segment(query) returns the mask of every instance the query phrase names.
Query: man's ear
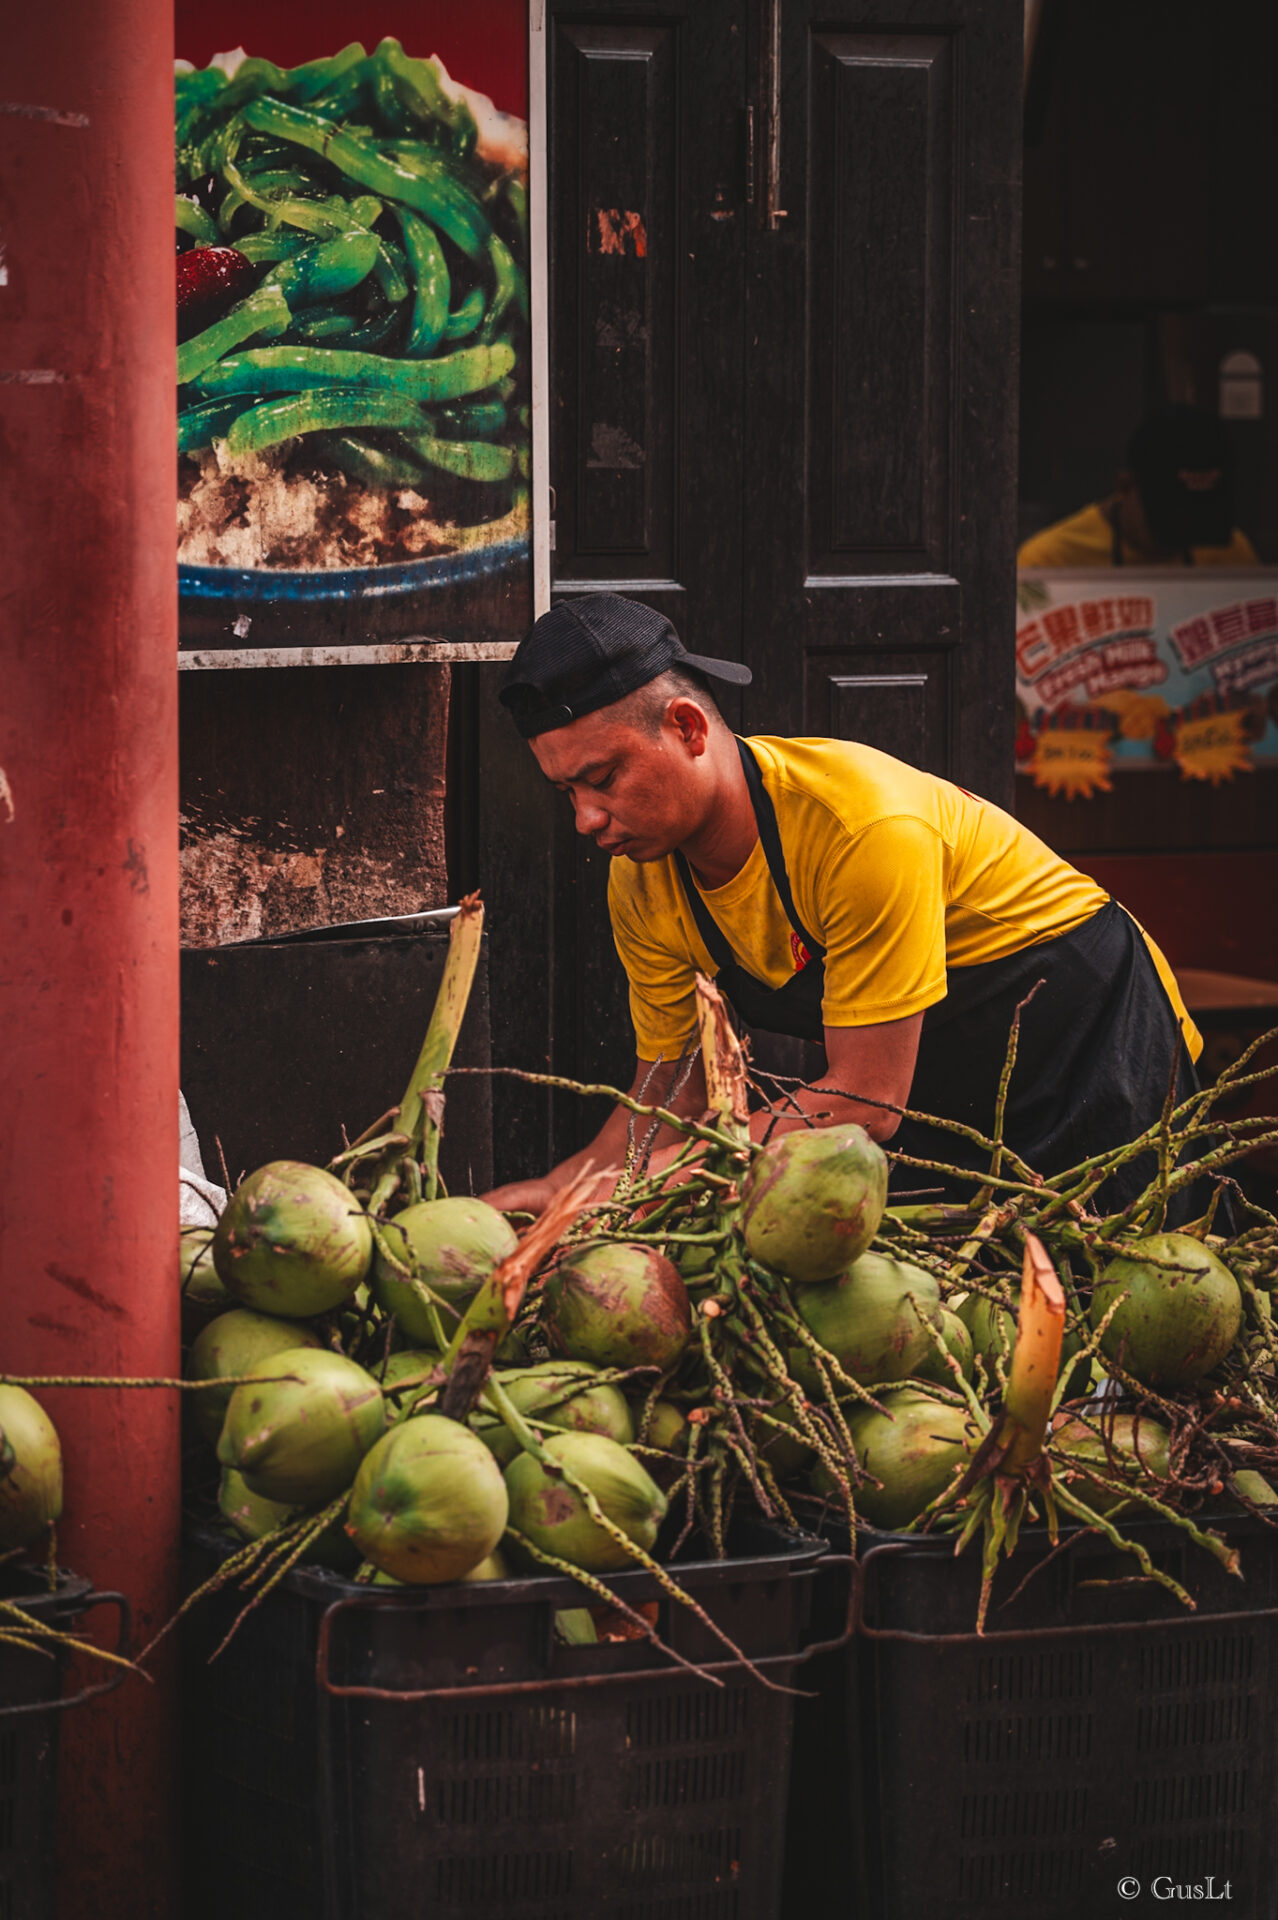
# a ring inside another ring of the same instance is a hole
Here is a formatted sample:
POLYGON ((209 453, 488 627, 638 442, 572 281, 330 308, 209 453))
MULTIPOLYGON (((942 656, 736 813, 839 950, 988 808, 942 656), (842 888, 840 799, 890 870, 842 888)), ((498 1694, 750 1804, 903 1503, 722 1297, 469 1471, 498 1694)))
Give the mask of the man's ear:
POLYGON ((682 743, 692 757, 701 757, 707 749, 709 730, 709 720, 703 708, 694 700, 686 696, 679 696, 672 700, 667 710, 667 721, 679 735, 682 743))

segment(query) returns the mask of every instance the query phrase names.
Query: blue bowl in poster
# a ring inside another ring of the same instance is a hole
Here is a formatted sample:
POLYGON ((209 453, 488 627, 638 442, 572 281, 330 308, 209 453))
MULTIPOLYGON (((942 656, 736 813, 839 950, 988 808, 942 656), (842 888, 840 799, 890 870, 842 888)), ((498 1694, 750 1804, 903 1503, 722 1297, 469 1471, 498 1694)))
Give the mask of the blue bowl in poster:
POLYGON ((291 570, 249 569, 179 564, 179 593, 182 601, 219 609, 228 605, 276 604, 315 605, 402 599, 438 587, 456 587, 481 582, 531 561, 531 541, 526 535, 488 546, 478 546, 412 561, 363 568, 291 570))

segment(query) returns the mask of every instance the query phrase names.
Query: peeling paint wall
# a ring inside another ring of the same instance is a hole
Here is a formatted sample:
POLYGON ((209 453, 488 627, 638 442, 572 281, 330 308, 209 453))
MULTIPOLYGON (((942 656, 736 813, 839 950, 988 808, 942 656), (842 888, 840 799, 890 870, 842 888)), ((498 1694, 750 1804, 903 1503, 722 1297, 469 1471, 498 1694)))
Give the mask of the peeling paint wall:
POLYGON ((253 670, 181 676, 181 897, 183 946, 210 947, 329 923, 437 907, 447 902, 444 815, 449 669, 443 665, 396 667, 253 670))

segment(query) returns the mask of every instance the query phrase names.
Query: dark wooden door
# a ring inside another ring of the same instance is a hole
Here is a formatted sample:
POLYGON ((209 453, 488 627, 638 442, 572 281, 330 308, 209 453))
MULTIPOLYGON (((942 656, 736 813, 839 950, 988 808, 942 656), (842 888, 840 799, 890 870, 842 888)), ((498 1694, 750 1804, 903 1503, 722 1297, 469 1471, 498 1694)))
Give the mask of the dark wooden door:
MULTIPOLYGON (((1021 0, 699 0, 653 6, 641 0, 550 1, 552 445, 556 596, 611 587, 662 608, 693 649, 746 659, 756 679, 729 717, 749 731, 861 738, 1006 801, 1013 763, 1014 506, 1021 0)), ((633 1057, 621 970, 612 947, 605 903, 607 861, 543 805, 530 757, 499 770, 479 851, 504 878, 493 908, 535 934, 532 950, 505 964, 497 921, 493 939, 494 1058, 553 1056, 557 1070, 584 1079, 624 1077, 633 1057), (516 814, 551 839, 534 849, 516 814)), ((555 1154, 577 1143, 598 1117, 554 1102, 544 1124, 555 1154)))
MULTIPOLYGON (((999 801, 1010 800, 1012 777, 1020 8, 1006 0, 785 0, 780 10, 774 179, 761 178, 749 248, 745 657, 755 673, 744 715, 750 730, 860 738, 999 801)), ((771 50, 766 41, 756 50, 756 85, 766 108, 771 50)))

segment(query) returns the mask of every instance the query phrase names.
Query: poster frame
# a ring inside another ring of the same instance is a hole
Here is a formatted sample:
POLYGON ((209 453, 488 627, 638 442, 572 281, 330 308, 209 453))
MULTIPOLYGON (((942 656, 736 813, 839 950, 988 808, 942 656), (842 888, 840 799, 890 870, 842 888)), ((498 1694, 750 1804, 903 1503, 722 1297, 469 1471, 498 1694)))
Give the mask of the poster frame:
MULTIPOLYGON (((544 0, 528 0, 529 289, 531 345, 531 530, 534 619, 549 608, 551 532, 549 465, 548 237, 546 16, 544 0)), ((327 645, 234 647, 178 645, 178 672, 289 668, 498 662, 513 657, 518 640, 466 642, 422 635, 361 643, 327 645)))

